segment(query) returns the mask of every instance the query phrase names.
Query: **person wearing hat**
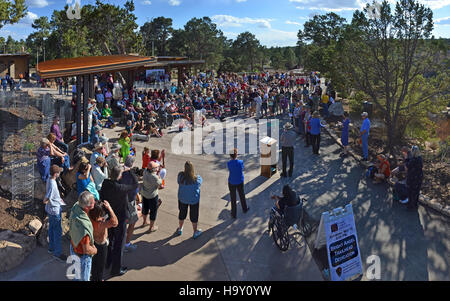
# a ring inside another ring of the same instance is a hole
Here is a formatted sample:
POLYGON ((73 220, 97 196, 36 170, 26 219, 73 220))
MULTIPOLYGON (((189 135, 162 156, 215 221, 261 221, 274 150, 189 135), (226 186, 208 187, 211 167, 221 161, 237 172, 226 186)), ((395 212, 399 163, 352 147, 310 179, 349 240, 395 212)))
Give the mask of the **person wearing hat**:
POLYGON ((61 197, 59 192, 58 187, 56 180, 60 175, 63 169, 56 165, 52 165, 50 168, 50 176, 47 181, 46 186, 46 193, 43 202, 45 205, 45 211, 48 215, 49 221, 48 237, 49 239, 48 252, 56 258, 61 261, 66 262, 67 256, 62 253, 62 248, 61 241, 62 237, 61 214, 61 206, 66 205, 61 197))
POLYGON ((37 151, 36 153, 37 159, 37 166, 43 182, 46 183, 50 175, 51 160, 50 156, 51 152, 50 146, 50 142, 47 138, 43 138, 41 141, 40 146, 37 151))
POLYGON ((363 154, 363 161, 368 161, 368 140, 370 129, 370 121, 368 117, 368 113, 363 111, 362 115, 363 121, 360 131, 360 137, 362 146, 363 154))
POLYGON ((108 155, 107 159, 108 173, 111 174, 112 169, 115 167, 120 167, 119 151, 121 150, 121 146, 117 143, 114 143, 109 154, 108 155))
POLYGON ((282 172, 281 177, 287 177, 286 169, 287 163, 287 158, 289 158, 290 167, 289 170, 289 177, 292 177, 293 172, 294 160, 294 147, 296 136, 295 132, 292 131, 293 125, 289 122, 284 125, 284 130, 280 138, 280 142, 282 150, 282 172))
POLYGON ((92 169, 92 175, 97 191, 100 191, 104 180, 108 178, 108 166, 106 160, 103 156, 98 156, 96 159, 92 169))
POLYGON ((91 156, 90 158, 90 162, 89 162, 93 167, 96 163, 96 159, 100 156, 104 157, 104 146, 101 142, 97 142, 94 147, 94 151, 91 156))
POLYGON ((101 127, 97 125, 97 123, 95 120, 94 123, 91 129, 90 136, 90 143, 94 145, 95 145, 100 142, 100 135, 101 127))
POLYGON ((310 121, 311 131, 310 129, 312 147, 313 153, 314 154, 318 155, 319 154, 320 142, 320 135, 321 127, 325 127, 321 123, 320 119, 320 115, 318 111, 315 111, 312 115, 312 117, 310 121))
POLYGON ((418 146, 412 146, 411 151, 411 158, 406 161, 407 176, 406 182, 408 193, 408 209, 412 210, 416 210, 418 206, 418 202, 421 188, 423 180, 423 161, 421 156, 420 151, 418 146))

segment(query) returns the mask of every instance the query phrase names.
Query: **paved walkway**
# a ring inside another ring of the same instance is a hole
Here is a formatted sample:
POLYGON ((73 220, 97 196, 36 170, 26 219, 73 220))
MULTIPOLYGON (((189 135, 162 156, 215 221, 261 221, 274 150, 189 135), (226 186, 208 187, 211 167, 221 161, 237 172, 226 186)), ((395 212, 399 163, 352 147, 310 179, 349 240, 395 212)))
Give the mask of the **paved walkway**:
MULTIPOLYGON (((136 142, 138 155, 136 164, 141 165, 141 153, 144 146, 167 150, 166 164, 168 168, 168 176, 165 189, 160 192, 163 203, 158 213, 159 230, 151 234, 146 233, 146 229, 138 228, 133 239, 138 248, 134 253, 125 254, 124 263, 129 269, 128 273, 112 280, 262 280, 323 280, 306 244, 292 245, 288 251, 281 253, 266 232, 269 209, 274 202, 270 199, 270 192, 281 194, 282 185, 291 184, 308 202, 305 209, 315 218, 320 219, 321 212, 352 203, 354 212, 364 270, 366 269, 366 258, 373 254, 381 257, 381 280, 449 280, 449 252, 450 246, 449 221, 431 210, 420 207, 418 212, 409 212, 399 204, 393 204, 391 194, 386 186, 367 183, 364 177, 364 171, 353 158, 339 158, 340 149, 326 133, 322 137, 320 156, 313 156, 310 148, 304 148, 300 138, 296 146, 294 178, 280 179, 279 173, 269 180, 259 176, 259 157, 252 155, 242 156, 246 169, 246 193, 251 210, 245 216, 239 206, 237 220, 230 219, 230 208, 227 184, 226 155, 172 155, 170 145, 173 134, 169 134, 160 139, 153 138, 147 143, 136 142), (199 225, 205 232, 199 239, 193 241, 190 221, 186 221, 183 236, 177 238, 173 235, 177 225, 177 173, 182 170, 186 160, 192 161, 198 174, 203 177, 199 225)), ((39 248, 17 269, 0 275, 0 280, 65 280, 64 274, 66 265, 53 260, 43 248, 39 248)), ((118 137, 120 128, 105 131, 110 138, 118 137)))

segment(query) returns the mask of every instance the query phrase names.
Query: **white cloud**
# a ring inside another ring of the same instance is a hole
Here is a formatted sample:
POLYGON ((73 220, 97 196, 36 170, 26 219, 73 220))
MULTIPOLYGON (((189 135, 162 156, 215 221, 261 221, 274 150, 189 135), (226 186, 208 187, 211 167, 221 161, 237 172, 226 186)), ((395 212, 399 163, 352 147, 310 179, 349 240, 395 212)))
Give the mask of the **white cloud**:
POLYGON ((298 40, 297 33, 299 32, 290 32, 279 30, 274 29, 270 29, 259 33, 255 33, 256 38, 257 37, 261 44, 270 47, 275 46, 273 47, 278 47, 295 46, 298 40))
POLYGON ((434 23, 440 25, 450 25, 450 17, 446 17, 442 18, 436 19, 434 23))
POLYGON ((181 3, 181 1, 179 0, 169 0, 169 5, 174 6, 179 6, 181 3))
POLYGON ((211 18, 214 23, 221 27, 242 27, 243 24, 256 24, 258 27, 263 28, 271 28, 271 26, 270 22, 275 20, 273 19, 256 19, 247 17, 243 18, 236 17, 228 15, 215 15, 211 18))
POLYGON ((27 12, 27 13, 24 18, 19 21, 19 25, 20 24, 30 25, 33 24, 34 20, 36 20, 38 17, 39 16, 31 12, 27 12))
POLYGON ((360 8, 359 0, 289 0, 289 2, 306 5, 308 6, 296 6, 297 9, 323 10, 328 11, 333 11, 352 10, 360 8))
POLYGON ((293 21, 288 20, 284 22, 286 23, 284 24, 295 25, 299 25, 300 27, 301 23, 293 21))
MULTIPOLYGON (((362 9, 368 3, 372 3, 372 0, 289 0, 289 2, 298 4, 302 4, 297 6, 296 5, 296 9, 305 10, 305 9, 314 10, 320 10, 330 12, 350 11, 351 10, 362 9)), ((439 9, 450 5, 450 0, 417 0, 422 4, 432 9, 439 9)), ((398 0, 387 0, 391 5, 395 5, 398 0)), ((383 1, 379 0, 377 1, 380 3, 383 1)))
POLYGON ((432 9, 439 9, 450 5, 450 0, 419 0, 419 2, 432 9))
POLYGON ((26 0, 26 5, 33 8, 42 8, 47 6, 51 4, 46 0, 26 0))
POLYGON ((142 0, 141 4, 146 5, 151 5, 151 1, 147 0, 143 1, 142 0))
POLYGON ((236 2, 241 3, 242 2, 246 2, 248 0, 236 0, 236 2))

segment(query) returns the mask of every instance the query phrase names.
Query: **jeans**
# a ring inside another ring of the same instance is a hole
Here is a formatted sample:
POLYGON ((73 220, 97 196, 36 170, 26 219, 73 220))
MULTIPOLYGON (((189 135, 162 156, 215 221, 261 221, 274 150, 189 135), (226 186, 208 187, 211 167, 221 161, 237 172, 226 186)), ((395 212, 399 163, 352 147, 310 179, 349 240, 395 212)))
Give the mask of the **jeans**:
POLYGON ((70 161, 68 155, 67 155, 65 156, 64 157, 64 163, 62 163, 62 159, 59 157, 52 157, 51 162, 52 165, 55 164, 63 168, 65 170, 63 171, 68 171, 70 168, 70 161))
POLYGON ((46 183, 46 182, 50 175, 51 158, 47 157, 46 158, 41 161, 43 162, 39 162, 38 160, 37 166, 43 182, 46 183))
POLYGON ((233 218, 236 218, 236 213, 237 209, 236 202, 236 190, 238 191, 243 211, 246 212, 248 209, 246 202, 246 200, 244 190, 244 183, 242 183, 237 185, 233 185, 229 183, 229 188, 231 200, 231 205, 232 209, 231 210, 231 214, 233 218))
POLYGON ((77 254, 74 252, 72 244, 70 246, 70 254, 78 256, 80 260, 80 278, 78 279, 76 278, 73 280, 78 281, 90 281, 90 276, 92 264, 92 256, 90 255, 81 255, 77 254))
POLYGON ((60 256, 62 251, 61 240, 62 236, 61 217, 61 213, 57 214, 59 215, 54 215, 48 214, 49 220, 49 227, 48 231, 49 243, 49 249, 53 254, 53 255, 58 257, 60 256))
POLYGON ((368 159, 368 134, 366 133, 361 136, 362 146, 363 155, 363 159, 366 160, 368 159))
POLYGON ((287 159, 289 158, 290 167, 289 170, 289 176, 292 176, 294 163, 294 148, 292 147, 282 147, 282 163, 283 175, 286 175, 287 163, 287 159))
POLYGON ((63 152, 68 153, 68 145, 61 141, 55 140, 54 144, 63 151, 63 152))

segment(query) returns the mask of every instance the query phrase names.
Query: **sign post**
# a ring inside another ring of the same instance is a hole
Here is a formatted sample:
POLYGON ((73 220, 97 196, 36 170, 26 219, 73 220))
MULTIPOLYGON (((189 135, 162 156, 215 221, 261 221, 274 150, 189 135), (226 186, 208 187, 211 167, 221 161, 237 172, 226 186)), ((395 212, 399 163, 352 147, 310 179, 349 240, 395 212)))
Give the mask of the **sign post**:
POLYGON ((322 215, 316 240, 315 247, 317 249, 326 243, 328 259, 330 280, 337 281, 349 280, 363 274, 362 268, 362 264, 353 211, 350 203, 344 208, 337 208, 331 212, 324 212, 322 215))

